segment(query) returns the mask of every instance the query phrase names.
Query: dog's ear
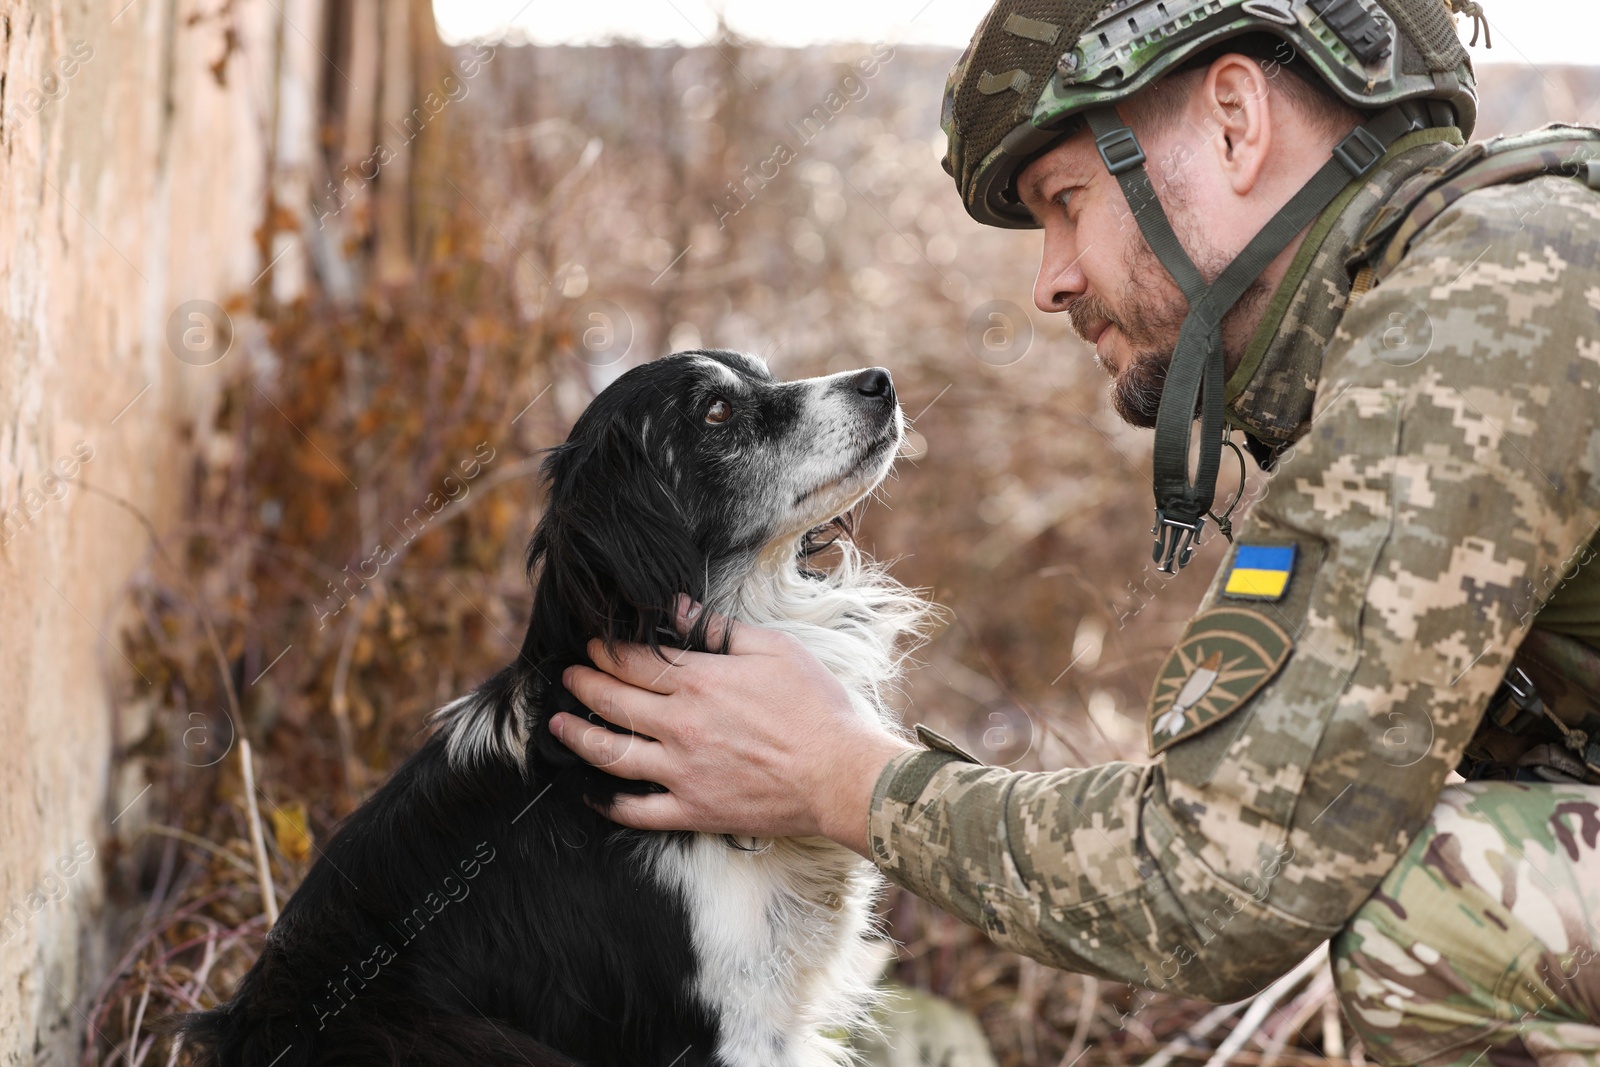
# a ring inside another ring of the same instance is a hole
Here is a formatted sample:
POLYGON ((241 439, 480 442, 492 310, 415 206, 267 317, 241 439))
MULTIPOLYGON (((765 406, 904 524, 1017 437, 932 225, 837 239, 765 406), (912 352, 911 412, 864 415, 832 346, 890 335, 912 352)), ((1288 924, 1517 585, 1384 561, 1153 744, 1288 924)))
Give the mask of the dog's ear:
POLYGON ((559 681, 560 672, 574 663, 593 666, 584 646, 597 636, 611 646, 621 642, 704 648, 704 626, 685 643, 676 637, 673 624, 677 598, 682 592, 703 600, 707 566, 674 494, 661 479, 636 436, 614 431, 577 437, 552 450, 543 467, 549 490, 546 510, 530 542, 527 567, 536 577, 532 613, 520 660, 533 666, 530 753, 540 762, 578 776, 584 795, 602 804, 619 792, 646 792, 660 788, 649 783, 623 781, 589 766, 548 733, 548 719, 559 710, 586 717, 591 714, 559 681))
POLYGON ((547 509, 529 547, 529 568, 538 572, 534 606, 534 627, 569 625, 579 648, 590 638, 599 637, 608 643, 631 642, 657 647, 680 644, 673 627, 677 596, 682 592, 703 600, 708 566, 679 502, 634 434, 613 428, 597 441, 571 441, 553 450, 544 466, 550 489, 547 509))

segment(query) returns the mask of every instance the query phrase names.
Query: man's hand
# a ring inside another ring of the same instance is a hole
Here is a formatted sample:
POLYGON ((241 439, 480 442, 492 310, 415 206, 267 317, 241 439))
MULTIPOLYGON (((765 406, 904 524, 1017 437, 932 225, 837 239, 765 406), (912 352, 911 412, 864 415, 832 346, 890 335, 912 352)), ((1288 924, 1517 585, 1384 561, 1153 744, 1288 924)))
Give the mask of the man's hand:
MULTIPOLYGON (((574 665, 563 674, 563 683, 581 702, 602 717, 641 736, 621 735, 567 714, 557 714, 549 724, 553 733, 582 758, 616 776, 660 783, 668 793, 619 797, 607 816, 626 826, 654 830, 688 830, 756 837, 826 836, 866 856, 868 807, 878 774, 891 758, 912 745, 859 716, 842 685, 796 639, 779 632, 712 617, 709 642, 718 646, 725 628, 732 626, 728 655, 665 650, 665 661, 642 646, 620 646, 614 658, 595 640, 587 650, 600 671, 574 665)), ((695 608, 685 598, 680 605, 679 627, 686 630, 695 608)))

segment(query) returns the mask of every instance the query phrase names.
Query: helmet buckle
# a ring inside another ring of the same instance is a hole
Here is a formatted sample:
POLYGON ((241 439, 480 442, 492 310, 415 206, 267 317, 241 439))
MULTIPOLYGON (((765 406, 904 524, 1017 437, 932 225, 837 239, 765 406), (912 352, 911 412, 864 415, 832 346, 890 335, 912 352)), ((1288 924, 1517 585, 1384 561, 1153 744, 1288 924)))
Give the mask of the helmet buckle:
POLYGON ((1175 574, 1189 563, 1205 522, 1204 515, 1188 523, 1168 516, 1162 508, 1156 508, 1156 523, 1150 531, 1155 538, 1152 557, 1161 573, 1175 574))
POLYGON ((1361 178, 1373 168, 1386 152, 1385 144, 1363 126, 1358 126, 1333 149, 1332 154, 1354 178, 1361 178))
POLYGON ((1133 131, 1125 125, 1096 138, 1096 146, 1104 164, 1111 175, 1116 176, 1142 165, 1147 158, 1133 131))

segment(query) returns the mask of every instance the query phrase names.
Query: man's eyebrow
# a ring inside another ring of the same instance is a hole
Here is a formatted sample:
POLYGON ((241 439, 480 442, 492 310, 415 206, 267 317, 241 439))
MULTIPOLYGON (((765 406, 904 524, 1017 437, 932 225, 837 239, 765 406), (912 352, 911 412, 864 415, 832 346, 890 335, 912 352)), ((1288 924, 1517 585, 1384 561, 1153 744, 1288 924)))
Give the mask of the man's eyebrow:
POLYGON ((1044 200, 1043 187, 1056 180, 1068 184, 1074 184, 1076 176, 1070 166, 1057 163, 1037 172, 1032 179, 1018 184, 1018 194, 1025 205, 1031 202, 1038 202, 1044 200))
POLYGON ((1039 204, 1040 188, 1043 183, 1043 176, 1037 176, 1032 180, 1025 183, 1019 180, 1016 189, 1017 201, 1027 212, 1034 225, 1041 228, 1045 223, 1040 213, 1035 206, 1039 204))
POLYGON ((1031 201, 1038 201, 1041 197, 1041 188, 1047 175, 1051 173, 1050 171, 1038 171, 1033 178, 1025 182, 1023 186, 1019 187, 1018 192, 1021 199, 1025 204, 1031 201))

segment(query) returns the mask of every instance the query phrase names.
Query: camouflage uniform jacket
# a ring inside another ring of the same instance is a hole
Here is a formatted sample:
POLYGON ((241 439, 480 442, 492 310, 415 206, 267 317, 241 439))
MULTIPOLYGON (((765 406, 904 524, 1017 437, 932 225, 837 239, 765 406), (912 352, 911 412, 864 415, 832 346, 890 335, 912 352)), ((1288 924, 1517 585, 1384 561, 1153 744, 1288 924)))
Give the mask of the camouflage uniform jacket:
POLYGON ((1405 178, 1456 153, 1454 131, 1421 131, 1403 140, 1314 225, 1229 388, 1231 421, 1280 450, 1263 494, 1239 526, 1231 553, 1155 687, 1150 718, 1153 761, 1030 774, 977 765, 941 739, 892 760, 877 780, 868 823, 873 859, 892 880, 982 929, 1000 945, 1054 966, 1221 1002, 1248 996, 1288 969, 1350 918, 1416 838, 1556 575, 1594 538, 1600 518, 1600 198, 1576 180, 1553 176, 1469 193, 1442 210, 1378 287, 1352 300, 1349 255, 1360 234, 1405 178))

